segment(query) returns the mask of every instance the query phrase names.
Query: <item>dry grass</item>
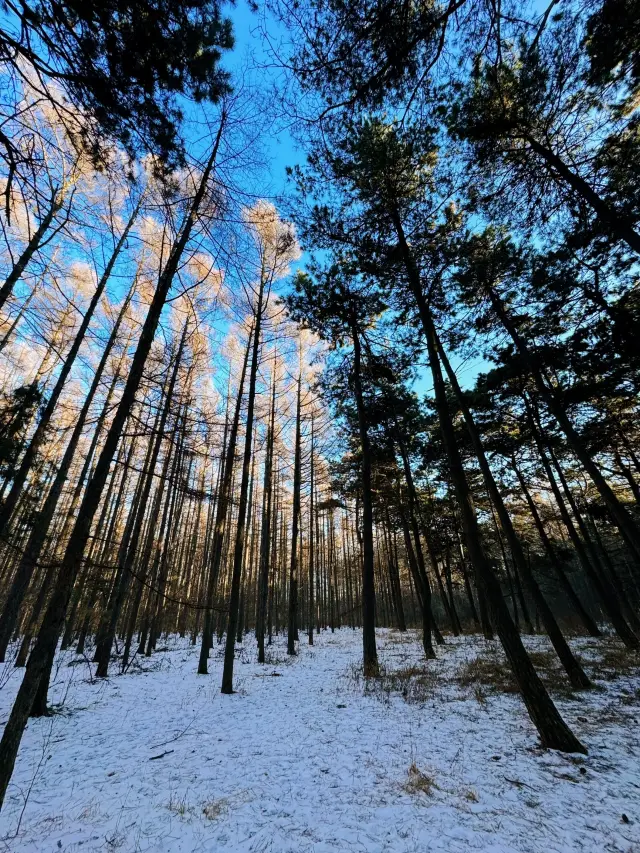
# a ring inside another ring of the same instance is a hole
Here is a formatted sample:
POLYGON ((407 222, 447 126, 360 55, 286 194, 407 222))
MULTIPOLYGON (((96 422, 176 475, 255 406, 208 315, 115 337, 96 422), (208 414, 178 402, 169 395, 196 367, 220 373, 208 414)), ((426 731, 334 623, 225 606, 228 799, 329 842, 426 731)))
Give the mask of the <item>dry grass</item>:
POLYGON ((640 667, 640 653, 625 648, 619 640, 612 638, 608 638, 601 643, 590 648, 591 658, 587 665, 591 677, 599 680, 612 681, 622 675, 635 675, 640 667))
POLYGON ((409 629, 405 632, 401 632, 396 629, 391 629, 386 638, 386 642, 389 644, 393 644, 412 645, 420 642, 415 629, 409 629))
POLYGON ((190 814, 193 814, 194 808, 187 803, 186 794, 182 797, 180 797, 172 791, 169 802, 167 805, 167 809, 174 814, 180 817, 185 817, 190 814))
POLYGON ((364 694, 373 696, 388 704, 393 695, 400 696, 409 703, 423 703, 433 696, 437 681, 437 675, 426 665, 409 665, 393 669, 381 664, 378 676, 364 679, 361 665, 352 666, 348 677, 359 687, 364 680, 364 694))
POLYGON ((433 792, 438 786, 435 781, 434 777, 423 772, 417 767, 415 763, 412 763, 408 770, 408 776, 407 781, 403 784, 403 789, 410 794, 414 794, 422 793, 431 796, 433 792))
POLYGON ((462 665, 458 671, 457 680, 460 685, 474 690, 477 698, 481 701, 480 697, 484 698, 483 687, 492 692, 514 693, 518 692, 518 688, 507 661, 496 652, 487 651, 472 658, 462 665))
MULTIPOLYGON (((488 649, 460 666, 456 680, 462 686, 472 689, 475 697, 480 703, 484 703, 488 694, 497 693, 518 693, 519 689, 509 664, 501 651, 488 649)), ((563 669, 554 652, 550 650, 536 650, 529 653, 531 659, 543 682, 551 693, 567 698, 576 698, 576 694, 572 691, 563 669)))
POLYGON ((228 801, 225 797, 220 799, 208 801, 202 808, 202 814, 209 820, 214 820, 227 811, 228 805, 228 801))

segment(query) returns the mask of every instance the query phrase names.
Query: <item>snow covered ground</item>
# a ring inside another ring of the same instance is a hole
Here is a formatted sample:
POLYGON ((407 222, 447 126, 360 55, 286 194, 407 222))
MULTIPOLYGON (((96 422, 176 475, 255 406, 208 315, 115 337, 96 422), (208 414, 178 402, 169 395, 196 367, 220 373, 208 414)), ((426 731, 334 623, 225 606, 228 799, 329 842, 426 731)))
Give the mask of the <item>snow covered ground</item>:
MULTIPOLYGON (((458 683, 456 673, 487 646, 477 638, 450 639, 424 680, 396 674, 412 665, 425 666, 416 634, 404 637, 392 631, 378 631, 380 659, 391 678, 367 691, 357 673, 361 650, 360 634, 347 629, 318 636, 312 649, 303 640, 298 658, 288 661, 281 637, 271 649, 271 664, 256 665, 253 639, 247 637, 236 662, 236 695, 220 695, 222 647, 213 649, 209 677, 196 676, 197 650, 176 638, 138 669, 100 681, 92 680, 86 660, 60 655, 52 701, 65 703, 63 711, 48 719, 30 721, 0 820, 0 851, 43 853, 62 851, 139 851, 159 853, 414 853, 478 851, 537 853, 632 853, 640 850, 640 673, 599 681, 599 691, 558 701, 561 710, 590 751, 586 759, 542 751, 519 698, 458 683)), ((19 676, 8 666, 0 670, 0 724, 5 723, 19 676)), ((597 643, 580 639, 573 644, 595 660, 597 643)), ((529 638, 532 648, 545 648, 543 639, 529 638)))

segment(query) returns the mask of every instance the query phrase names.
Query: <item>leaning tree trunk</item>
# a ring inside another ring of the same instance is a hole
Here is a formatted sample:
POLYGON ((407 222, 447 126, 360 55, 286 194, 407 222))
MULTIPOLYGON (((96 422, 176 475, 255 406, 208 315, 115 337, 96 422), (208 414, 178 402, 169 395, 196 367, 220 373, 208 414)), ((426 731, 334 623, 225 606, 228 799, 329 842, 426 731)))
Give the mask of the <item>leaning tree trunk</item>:
POLYGON ((20 608, 30 582, 31 577, 42 551, 65 484, 94 398, 113 347, 117 339, 119 328, 131 296, 131 291, 118 317, 101 358, 88 393, 52 485, 42 508, 38 514, 15 575, 0 618, 0 662, 4 660, 7 645, 14 630, 20 608))
POLYGON ((21 278, 28 264, 36 252, 45 241, 45 237, 56 215, 61 209, 63 202, 63 196, 56 186, 52 192, 51 198, 45 215, 20 256, 0 289, 0 311, 12 293, 15 285, 21 278))
POLYGON ((480 591, 484 593, 494 626, 499 636, 530 716, 539 733, 542 745, 568 752, 587 752, 565 723, 540 679, 522 642, 503 598, 499 583, 484 553, 474 506, 456 440, 438 355, 437 336, 432 316, 424 295, 419 271, 406 239, 399 214, 394 210, 394 221, 401 253, 425 334, 434 386, 437 411, 455 493, 460 510, 463 532, 480 591))
POLYGON ((531 374, 539 394, 565 434, 569 446, 584 468, 600 494, 613 519, 636 558, 640 561, 640 530, 628 512, 623 506, 605 479, 572 423, 555 391, 546 381, 542 370, 534 357, 528 344, 520 334, 514 322, 507 311, 503 302, 493 287, 486 285, 485 287, 494 310, 513 342, 524 363, 531 374))
POLYGON ((214 165, 223 126, 223 119, 209 160, 204 169, 196 192, 188 208, 166 264, 159 277, 155 292, 146 316, 124 389, 91 480, 88 485, 62 560, 56 584, 43 620, 36 642, 29 658, 23 681, 17 695, 0 743, 0 808, 3 802, 12 773, 22 736, 40 681, 51 669, 74 582, 82 561, 85 548, 90 536, 92 523, 101 498, 125 423, 132 409, 159 321, 182 256, 194 226, 214 165))
MULTIPOLYGON (((145 483, 134 524, 118 569, 113 591, 108 604, 105 619, 105 629, 97 644, 96 654, 97 668, 96 677, 106 677, 118 619, 130 582, 131 575, 143 526, 146 509, 153 481, 153 475, 156 465, 165 428, 173 400, 173 395, 181 363, 189 326, 188 319, 185 324, 176 355, 174 367, 166 396, 165 403, 158 426, 158 432, 145 483)), ((167 459, 172 455, 167 450, 167 459)))
MULTIPOLYGON (((36 458, 39 449, 44 440, 54 412, 89 325, 101 298, 114 266, 137 216, 140 204, 139 200, 109 260, 88 307, 72 345, 66 357, 56 383, 13 480, 12 486, 0 510, 0 536, 7 530, 8 524, 36 458)), ((63 487, 60 483, 59 490, 63 487)))
POLYGON ((578 596, 566 573, 552 542, 547 534, 535 504, 522 474, 514 457, 511 460, 512 467, 517 477, 546 554, 556 573, 561 586, 590 636, 595 637, 602 635, 595 621, 587 611, 578 596))
POLYGON ((567 165, 556 153, 529 134, 523 134, 523 138, 530 146, 544 161, 550 171, 569 185, 573 191, 589 204, 600 219, 619 239, 626 243, 635 253, 640 255, 640 236, 634 229, 630 222, 616 211, 603 199, 593 189, 580 175, 570 169, 567 165))
POLYGON ((614 590, 597 572, 576 529, 570 516, 550 465, 528 398, 525 395, 524 400, 529 424, 545 473, 550 485, 564 524, 584 570, 601 602, 616 632, 627 648, 634 649, 640 647, 640 642, 625 620, 614 590))
POLYGON ((592 687, 591 682, 570 648, 532 572, 510 518, 486 457, 481 437, 454 372, 434 331, 439 356, 444 366, 462 412, 476 457, 478 461, 489 496, 494 506, 514 560, 516 572, 523 578, 558 657, 562 664, 574 689, 588 689, 592 687))

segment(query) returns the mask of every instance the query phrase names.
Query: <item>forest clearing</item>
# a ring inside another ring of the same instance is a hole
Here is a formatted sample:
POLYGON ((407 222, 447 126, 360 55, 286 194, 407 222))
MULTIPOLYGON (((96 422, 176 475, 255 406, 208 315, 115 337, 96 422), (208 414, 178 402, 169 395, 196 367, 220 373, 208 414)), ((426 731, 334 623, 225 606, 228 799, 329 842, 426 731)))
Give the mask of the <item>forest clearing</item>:
MULTIPOLYGON (((256 664, 252 637, 238 649, 237 693, 229 698, 195 674, 196 648, 170 636, 149 662, 145 660, 125 675, 102 681, 91 678, 91 666, 72 655, 62 655, 52 685, 52 703, 61 703, 60 713, 28 727, 21 767, 0 819, 0 833, 7 852, 136 850, 142 853, 285 851, 380 853, 387 851, 555 851, 633 851, 640 845, 640 737, 637 720, 640 667, 617 673, 621 647, 614 641, 575 640, 599 689, 577 697, 561 686, 553 665, 547 674, 563 714, 590 749, 587 758, 542 751, 512 686, 493 688, 496 667, 508 681, 508 670, 499 648, 472 637, 448 638, 437 663, 425 664, 417 632, 378 631, 378 647, 384 674, 379 684, 363 689, 360 638, 351 628, 323 633, 295 659, 287 656, 282 641, 271 647, 266 667, 256 664)), ((533 654, 550 656, 549 643, 539 636, 525 638, 533 654)), ((209 666, 216 682, 221 675, 222 647, 216 647, 209 666)), ((1 720, 17 681, 15 676, 2 691, 1 720)))

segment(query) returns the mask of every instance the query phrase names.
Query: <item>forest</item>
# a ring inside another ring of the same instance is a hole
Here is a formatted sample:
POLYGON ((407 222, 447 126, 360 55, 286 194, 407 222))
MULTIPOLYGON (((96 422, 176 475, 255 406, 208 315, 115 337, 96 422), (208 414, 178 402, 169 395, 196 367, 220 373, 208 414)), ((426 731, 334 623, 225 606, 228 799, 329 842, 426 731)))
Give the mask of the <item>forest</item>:
POLYGON ((640 853, 640 1, 627 0, 2 0, 0 15, 0 853, 115 851, 138 853, 467 853, 640 853))

